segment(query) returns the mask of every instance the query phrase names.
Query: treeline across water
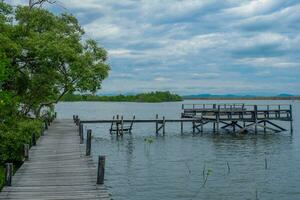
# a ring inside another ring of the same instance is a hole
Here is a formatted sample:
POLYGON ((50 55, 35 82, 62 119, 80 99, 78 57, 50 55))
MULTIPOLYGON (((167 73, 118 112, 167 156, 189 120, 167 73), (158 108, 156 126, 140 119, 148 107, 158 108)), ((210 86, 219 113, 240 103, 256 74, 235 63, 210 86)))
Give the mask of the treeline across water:
POLYGON ((134 95, 125 95, 107 96, 87 95, 74 94, 70 93, 65 95, 61 100, 62 101, 67 101, 71 102, 78 101, 102 101, 123 102, 165 102, 182 101, 182 99, 180 95, 170 93, 169 91, 155 91, 157 92, 142 93, 134 95))

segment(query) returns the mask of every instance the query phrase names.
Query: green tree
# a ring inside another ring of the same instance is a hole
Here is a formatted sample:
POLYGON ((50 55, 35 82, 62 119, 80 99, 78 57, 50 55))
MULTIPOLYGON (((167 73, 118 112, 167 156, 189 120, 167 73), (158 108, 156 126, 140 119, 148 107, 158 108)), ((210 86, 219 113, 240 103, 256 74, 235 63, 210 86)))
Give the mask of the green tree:
POLYGON ((20 97, 21 113, 25 115, 32 113, 39 117, 41 109, 45 106, 50 106, 60 100, 66 93, 75 91, 84 92, 95 92, 101 88, 102 81, 108 76, 109 66, 106 62, 107 58, 107 54, 105 50, 97 45, 96 41, 89 39, 83 41, 84 31, 79 24, 76 18, 70 14, 65 13, 56 15, 44 9, 25 6, 19 6, 16 10, 4 13, 2 18, 8 19, 8 16, 13 16, 14 23, 9 23, 5 20, 5 26, 10 28, 3 29, 0 41, 3 41, 3 53, 8 59, 8 64, 11 72, 6 80, 2 85, 2 90, 11 92, 15 95, 20 97))

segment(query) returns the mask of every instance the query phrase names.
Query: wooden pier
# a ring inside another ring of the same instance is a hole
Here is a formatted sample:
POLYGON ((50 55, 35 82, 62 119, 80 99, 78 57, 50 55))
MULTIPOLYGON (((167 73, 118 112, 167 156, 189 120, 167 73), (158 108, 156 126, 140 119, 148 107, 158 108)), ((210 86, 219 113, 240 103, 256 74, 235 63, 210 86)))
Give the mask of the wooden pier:
POLYGON ((233 132, 244 133, 250 131, 254 128, 254 132, 257 133, 258 132, 258 128, 262 128, 265 133, 267 130, 277 132, 286 131, 286 129, 275 123, 280 122, 290 122, 290 127, 291 133, 293 130, 293 123, 292 106, 287 104, 275 105, 256 105, 234 104, 183 104, 182 107, 183 111, 181 115, 182 118, 189 118, 196 119, 200 120, 193 125, 193 133, 197 128, 198 132, 202 132, 204 125, 209 124, 213 124, 213 131, 218 132, 223 129, 231 128, 233 132))
POLYGON ((166 123, 180 123, 181 134, 183 131, 183 123, 192 123, 192 133, 200 133, 204 131, 204 128, 212 128, 213 133, 220 133, 223 129, 235 133, 247 133, 251 132, 258 133, 260 128, 265 132, 269 131, 276 132, 285 131, 287 130, 276 122, 289 122, 291 133, 293 130, 292 106, 283 104, 279 105, 256 105, 234 104, 183 104, 182 109, 181 118, 177 119, 166 119, 164 116, 160 119, 157 114, 154 119, 130 119, 124 119, 122 115, 119 119, 119 114, 111 120, 80 120, 78 116, 73 116, 74 121, 80 124, 97 123, 111 123, 110 134, 114 132, 118 135, 123 135, 124 132, 132 132, 133 125, 136 123, 151 123, 155 124, 155 132, 157 135, 161 133, 165 136, 165 131, 166 123))
POLYGON ((44 134, 30 150, 26 150, 28 155, 25 162, 12 178, 10 176, 11 182, 5 186, 0 194, 0 199, 3 200, 74 200, 107 200, 111 198, 103 183, 104 178, 103 155, 99 161, 98 172, 96 167, 90 156, 86 156, 88 152, 88 147, 84 144, 80 144, 80 140, 77 129, 71 120, 60 120, 54 122, 44 134))

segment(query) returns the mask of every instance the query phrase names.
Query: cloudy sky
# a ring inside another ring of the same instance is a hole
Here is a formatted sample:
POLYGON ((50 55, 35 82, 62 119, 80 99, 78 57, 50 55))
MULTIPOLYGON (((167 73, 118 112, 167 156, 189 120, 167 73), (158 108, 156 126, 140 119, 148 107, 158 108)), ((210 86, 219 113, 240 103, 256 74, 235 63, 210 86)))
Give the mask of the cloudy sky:
MULTIPOLYGON (((103 84, 100 94, 121 93, 132 93, 156 90, 168 90, 182 94, 198 94, 202 93, 223 94, 249 94, 270 95, 282 93, 300 94, 300 0, 144 0, 61 0, 59 5, 48 8, 59 12, 71 12, 77 17, 84 28, 88 37, 96 39, 109 53, 109 60, 112 69, 109 77, 103 84)), ((15 4, 28 2, 24 0, 17 1, 9 0, 15 4)))

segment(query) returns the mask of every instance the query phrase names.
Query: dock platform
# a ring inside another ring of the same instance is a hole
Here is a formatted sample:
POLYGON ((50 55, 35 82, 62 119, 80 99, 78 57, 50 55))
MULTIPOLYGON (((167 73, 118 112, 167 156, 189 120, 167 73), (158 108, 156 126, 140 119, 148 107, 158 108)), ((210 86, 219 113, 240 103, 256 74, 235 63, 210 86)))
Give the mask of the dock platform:
POLYGON ((12 178, 12 182, 11 186, 5 186, 0 194, 0 200, 84 200, 109 200, 111 198, 105 186, 96 184, 97 180, 97 169, 91 157, 85 155, 86 151, 85 144, 80 144, 80 140, 77 129, 72 120, 56 120, 37 142, 37 145, 32 147, 29 152, 29 160, 25 162, 12 178))
POLYGON ((183 133, 183 123, 191 123, 193 133, 202 133, 205 127, 212 128, 213 133, 220 133, 222 129, 234 133, 247 133, 252 132, 257 133, 261 130, 266 131, 277 132, 286 131, 287 129, 277 122, 289 122, 291 132, 293 132, 293 122, 292 105, 285 104, 275 105, 257 105, 235 104, 182 104, 182 110, 181 117, 177 119, 167 119, 163 116, 162 118, 158 118, 158 114, 154 119, 134 119, 124 119, 122 115, 119 119, 118 115, 111 120, 110 119, 96 120, 83 120, 74 114, 73 117, 74 121, 77 121, 78 125, 94 123, 111 123, 110 133, 114 132, 121 135, 125 132, 131 133, 132 131, 133 124, 138 123, 151 123, 155 124, 156 135, 162 132, 165 135, 165 123, 181 123, 181 133, 183 133))

